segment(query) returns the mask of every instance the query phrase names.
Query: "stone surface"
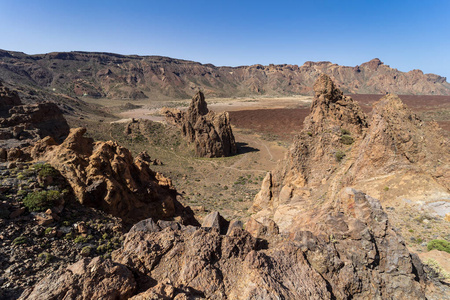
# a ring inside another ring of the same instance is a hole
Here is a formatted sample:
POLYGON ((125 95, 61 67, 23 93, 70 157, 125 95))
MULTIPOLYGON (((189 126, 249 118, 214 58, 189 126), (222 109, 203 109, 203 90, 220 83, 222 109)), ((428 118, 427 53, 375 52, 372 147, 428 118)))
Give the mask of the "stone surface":
POLYGON ((222 234, 226 234, 228 230, 229 224, 229 222, 222 217, 219 212, 215 211, 204 217, 202 225, 202 227, 207 228, 212 228, 218 231, 218 232, 222 234))
POLYGON ((190 106, 187 112, 182 112, 175 109, 163 109, 162 112, 166 117, 167 122, 181 127, 182 132, 188 141, 194 145, 196 155, 202 157, 217 157, 228 156, 236 154, 237 150, 229 119, 229 114, 225 112, 218 114, 208 110, 204 95, 199 91, 192 99, 190 106))
POLYGON ((272 216, 282 231, 290 226, 297 212, 303 212, 317 201, 332 201, 343 187, 353 186, 375 197, 382 197, 380 193, 387 184, 388 180, 403 180, 398 185, 396 194, 400 197, 409 199, 418 196, 414 189, 403 189, 402 186, 410 182, 411 186, 418 186, 417 181, 428 182, 421 193, 425 195, 428 188, 430 194, 438 193, 443 197, 450 196, 448 192, 450 185, 450 149, 448 140, 443 137, 434 125, 427 125, 408 109, 396 95, 387 95, 374 104, 372 115, 369 119, 351 98, 344 96, 328 76, 321 75, 314 86, 315 96, 311 106, 311 112, 304 122, 304 127, 287 153, 285 160, 281 161, 276 169, 267 174, 262 184, 261 190, 255 198, 252 209, 260 214, 256 217, 272 216))
POLYGON ((136 283, 132 273, 125 266, 97 257, 93 259, 85 258, 70 266, 66 269, 61 269, 49 275, 32 288, 26 290, 19 299, 103 299, 128 299, 133 293, 136 287, 136 283))

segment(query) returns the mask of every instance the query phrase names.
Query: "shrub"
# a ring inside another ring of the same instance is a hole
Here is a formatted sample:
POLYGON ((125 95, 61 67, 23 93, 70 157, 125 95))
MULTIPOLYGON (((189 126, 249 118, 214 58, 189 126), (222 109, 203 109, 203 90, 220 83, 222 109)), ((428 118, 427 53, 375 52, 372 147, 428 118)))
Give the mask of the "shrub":
POLYGON ((81 236, 77 236, 74 240, 75 243, 87 243, 88 239, 87 238, 80 235, 81 236))
POLYGON ((450 279, 450 273, 446 272, 439 264, 436 260, 430 258, 426 261, 424 263, 430 267, 435 274, 436 272, 436 276, 440 279, 442 280, 446 280, 450 279))
POLYGON ((30 211, 44 211, 50 208, 54 205, 55 201, 59 200, 62 194, 58 191, 52 190, 47 191, 39 191, 30 193, 24 198, 23 202, 25 206, 30 211))
POLYGON ((448 253, 450 253, 450 244, 448 241, 442 240, 438 240, 437 239, 430 241, 427 245, 428 252, 434 249, 436 249, 440 251, 444 251, 448 253))
POLYGON ((47 235, 51 233, 52 233, 52 232, 54 229, 50 227, 49 227, 45 229, 44 234, 47 235))
POLYGON ((87 246, 83 247, 80 254, 83 256, 89 256, 91 253, 92 247, 90 246, 87 246))
POLYGON ((343 135, 340 139, 340 141, 342 144, 349 145, 353 144, 354 140, 350 135, 343 135))
POLYGON ((48 164, 37 164, 33 167, 38 171, 38 174, 39 176, 44 178, 48 176, 54 176, 58 175, 58 171, 48 164))
POLYGON ((18 245, 23 244, 27 242, 27 238, 25 236, 21 236, 16 238, 15 238, 12 243, 15 245, 18 245))
POLYGON ((341 129, 341 134, 344 135, 350 135, 351 134, 349 130, 342 128, 341 129))
POLYGON ((73 232, 71 232, 67 233, 64 237, 64 239, 69 240, 74 239, 74 237, 75 237, 73 232))
POLYGON ((53 260, 54 256, 51 254, 47 252, 42 252, 42 253, 38 255, 38 258, 45 261, 47 263, 51 262, 53 260))
POLYGON ((339 150, 339 152, 338 150, 335 154, 335 158, 337 162, 340 162, 345 156, 345 152, 339 150))

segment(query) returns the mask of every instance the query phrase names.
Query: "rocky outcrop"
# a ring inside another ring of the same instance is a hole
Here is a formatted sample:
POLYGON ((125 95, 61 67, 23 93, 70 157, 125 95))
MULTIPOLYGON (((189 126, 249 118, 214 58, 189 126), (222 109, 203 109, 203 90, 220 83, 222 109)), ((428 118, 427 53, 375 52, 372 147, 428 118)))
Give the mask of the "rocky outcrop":
POLYGON ((450 95, 450 85, 445 78, 434 74, 425 74, 419 70, 403 72, 382 63, 378 58, 357 66, 341 66, 327 61, 317 62, 305 62, 302 66, 288 64, 276 65, 258 65, 234 67, 221 67, 189 61, 157 56, 130 56, 107 53, 96 53, 80 52, 40 54, 31 56, 11 51, 0 51, 5 55, 0 55, 0 73, 3 80, 62 91, 69 95, 81 97, 87 95, 94 97, 137 99, 149 96, 162 99, 187 98, 200 87, 208 96, 223 97, 258 95, 269 95, 273 96, 299 94, 313 94, 312 87, 319 74, 324 73, 328 75, 335 81, 336 85, 346 93, 375 94, 395 93, 400 94, 425 94, 450 95))
MULTIPOLYGON (((303 210, 300 205, 305 201, 311 203, 310 199, 322 199, 321 202, 333 199, 343 187, 353 186, 379 198, 379 193, 386 185, 386 179, 390 176, 397 179, 411 177, 426 178, 429 187, 439 186, 439 191, 446 194, 450 186, 448 140, 442 137, 436 127, 427 125, 408 109, 396 95, 387 95, 374 105, 372 117, 368 118, 351 98, 344 96, 327 75, 320 75, 314 87, 315 97, 311 106, 311 112, 304 122, 304 128, 294 142, 286 157, 273 172, 268 173, 254 202, 253 208, 255 212, 262 211, 259 216, 272 216, 282 229, 289 227, 297 209, 303 210)), ((404 196, 413 196, 414 190, 410 188, 404 196)))
POLYGON ((200 91, 193 97, 189 108, 187 112, 182 112, 175 109, 163 109, 163 114, 165 114, 167 122, 181 127, 182 132, 188 141, 194 145, 196 155, 200 157, 220 157, 233 155, 237 153, 235 140, 232 131, 229 119, 229 114, 225 112, 218 114, 208 110, 204 95, 200 91))
POLYGON ((195 223, 190 210, 183 207, 177 200, 177 193, 172 185, 171 180, 158 173, 151 170, 146 154, 138 155, 135 160, 128 150, 111 141, 105 142, 95 142, 90 138, 83 137, 87 129, 81 128, 71 130, 69 135, 61 145, 56 145, 49 139, 45 139, 37 143, 31 150, 33 158, 46 161, 58 170, 68 181, 78 199, 82 204, 99 208, 115 216, 121 217, 126 223, 132 223, 150 217, 157 219, 177 220, 183 223, 195 223))
MULTIPOLYGON (((0 148, 8 148, 6 149, 16 148, 16 150, 21 147, 27 146, 44 137, 49 136, 57 141, 62 141, 67 135, 69 131, 69 127, 61 112, 56 104, 47 102, 25 105, 21 102, 17 92, 12 91, 0 84, 0 148)), ((15 159, 13 154, 10 159, 15 159)))
MULTIPOLYGON (((409 253, 401 238, 393 229, 377 200, 351 189, 345 189, 333 204, 324 209, 308 223, 318 226, 292 232, 288 237, 282 237, 275 231, 271 231, 271 235, 265 235, 265 240, 258 239, 238 227, 234 227, 225 235, 221 235, 217 227, 201 228, 177 224, 167 225, 163 229, 151 220, 142 221, 134 226, 126 236, 123 247, 111 253, 114 264, 126 266, 134 274, 136 281, 136 293, 132 299, 147 299, 151 296, 156 298, 187 299, 193 298, 208 299, 384 299, 425 299, 426 280, 420 260, 409 253)), ((32 290, 35 295, 43 294, 45 284, 50 284, 46 278, 32 290)))

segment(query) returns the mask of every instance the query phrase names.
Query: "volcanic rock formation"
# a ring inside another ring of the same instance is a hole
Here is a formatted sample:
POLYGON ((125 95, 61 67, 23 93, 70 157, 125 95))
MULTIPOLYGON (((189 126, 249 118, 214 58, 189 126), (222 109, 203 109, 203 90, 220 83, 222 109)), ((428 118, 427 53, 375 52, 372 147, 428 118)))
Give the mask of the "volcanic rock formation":
POLYGON ((99 208, 115 216, 121 217, 126 223, 132 223, 150 217, 157 219, 176 219, 183 223, 195 223, 190 210, 183 207, 177 200, 177 193, 170 180, 159 173, 152 171, 149 167, 149 162, 146 154, 138 155, 135 160, 128 150, 111 141, 105 142, 95 142, 90 138, 83 137, 87 129, 81 128, 71 129, 69 136, 61 145, 57 145, 49 138, 44 139, 35 144, 30 153, 34 159, 45 160, 58 170, 68 180, 78 199, 82 204, 99 208))
POLYGON ((236 146, 229 119, 229 114, 225 112, 218 114, 208 110, 204 95, 200 90, 193 98, 189 108, 187 112, 182 112, 176 109, 164 109, 163 112, 165 114, 167 122, 181 127, 183 134, 190 143, 194 144, 196 155, 200 157, 221 157, 236 154, 236 146))
POLYGON ((30 145, 40 139, 49 136, 57 141, 61 141, 66 137, 69 132, 69 127, 57 105, 53 103, 47 102, 25 105, 21 102, 17 92, 11 91, 0 82, 0 148, 18 148, 30 145))
MULTIPOLYGON (((386 184, 387 177, 420 180, 426 181, 429 189, 437 189, 440 193, 448 195, 450 185, 449 148, 448 141, 439 134, 439 129, 432 125, 427 125, 408 109, 396 95, 387 95, 374 104, 371 121, 351 98, 343 96, 341 92, 327 75, 321 75, 314 86, 315 95, 310 114, 304 121, 304 128, 293 144, 285 160, 281 162, 277 169, 267 174, 261 189, 254 202, 253 211, 259 211, 258 217, 272 216, 281 229, 287 229, 293 222, 301 224, 302 220, 294 221, 296 213, 304 211, 316 202, 309 199, 321 199, 320 203, 333 199, 343 187, 353 186, 373 196, 379 196, 374 190, 382 190, 379 185, 386 184)), ((414 190, 410 188, 404 196, 414 196, 414 190)), ((413 186, 417 183, 410 182, 413 186)))

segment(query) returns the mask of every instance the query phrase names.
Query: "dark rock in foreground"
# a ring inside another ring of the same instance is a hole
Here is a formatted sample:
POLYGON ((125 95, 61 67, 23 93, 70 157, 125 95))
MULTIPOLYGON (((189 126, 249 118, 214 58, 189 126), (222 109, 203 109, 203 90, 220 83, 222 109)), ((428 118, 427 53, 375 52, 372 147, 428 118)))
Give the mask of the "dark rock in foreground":
MULTIPOLYGON (((0 83, 0 148, 10 149, 14 148, 18 148, 30 145, 42 138, 49 136, 56 141, 61 141, 69 134, 69 127, 66 121, 57 105, 49 102, 45 102, 33 104, 23 105, 16 91, 11 91, 0 83)), ((13 161, 17 157, 11 157, 13 161)))

